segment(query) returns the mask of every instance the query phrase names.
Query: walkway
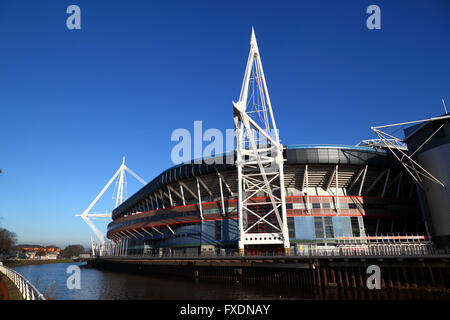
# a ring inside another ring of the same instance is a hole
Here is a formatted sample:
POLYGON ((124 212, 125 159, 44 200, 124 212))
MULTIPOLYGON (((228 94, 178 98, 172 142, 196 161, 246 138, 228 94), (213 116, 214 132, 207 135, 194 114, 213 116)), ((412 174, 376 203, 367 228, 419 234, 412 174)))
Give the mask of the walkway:
POLYGON ((19 290, 14 284, 7 276, 0 272, 0 300, 24 300, 22 295, 19 290))

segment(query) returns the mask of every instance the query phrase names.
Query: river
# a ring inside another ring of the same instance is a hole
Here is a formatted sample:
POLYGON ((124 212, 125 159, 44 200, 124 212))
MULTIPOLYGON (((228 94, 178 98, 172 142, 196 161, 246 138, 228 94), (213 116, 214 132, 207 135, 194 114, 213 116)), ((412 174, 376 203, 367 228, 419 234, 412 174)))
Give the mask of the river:
POLYGON ((431 293, 421 290, 403 290, 398 292, 389 290, 358 290, 328 289, 258 287, 237 283, 230 284, 184 279, 177 279, 159 276, 132 274, 99 270, 90 268, 82 268, 86 263, 57 263, 52 264, 21 266, 12 268, 21 274, 32 283, 46 296, 58 300, 140 300, 144 299, 153 300, 239 300, 293 300, 343 299, 347 300, 370 299, 442 299, 450 298, 436 293, 431 293), (69 289, 67 283, 68 278, 72 276, 72 273, 67 273, 68 267, 72 265, 80 266, 80 288, 69 289))

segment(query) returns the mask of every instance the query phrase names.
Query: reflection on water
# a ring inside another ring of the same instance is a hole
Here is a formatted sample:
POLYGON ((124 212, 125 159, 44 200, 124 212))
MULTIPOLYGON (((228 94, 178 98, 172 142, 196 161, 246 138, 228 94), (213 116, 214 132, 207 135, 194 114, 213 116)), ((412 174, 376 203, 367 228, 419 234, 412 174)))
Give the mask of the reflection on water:
POLYGON ((343 299, 347 300, 370 299, 378 300, 387 299, 450 299, 450 296, 424 290, 403 290, 399 291, 383 290, 320 288, 277 288, 260 286, 256 287, 240 283, 228 284, 216 282, 199 281, 187 279, 179 279, 157 276, 122 273, 86 268, 81 268, 81 289, 67 289, 67 279, 72 275, 66 272, 70 265, 85 265, 85 263, 58 263, 56 264, 24 266, 13 268, 34 284, 44 295, 63 300, 108 300, 147 299, 178 300, 182 299, 195 300, 219 300, 224 299, 228 300, 295 299, 313 300, 320 299, 343 299))

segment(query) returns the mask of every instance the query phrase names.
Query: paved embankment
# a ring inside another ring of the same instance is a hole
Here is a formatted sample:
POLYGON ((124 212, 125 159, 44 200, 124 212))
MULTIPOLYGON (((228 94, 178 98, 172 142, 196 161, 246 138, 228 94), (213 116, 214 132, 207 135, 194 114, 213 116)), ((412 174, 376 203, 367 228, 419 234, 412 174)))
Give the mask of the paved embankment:
POLYGON ((67 263, 78 262, 78 260, 68 259, 50 259, 46 260, 46 259, 42 260, 26 259, 10 259, 8 260, 3 260, 3 265, 4 265, 9 268, 18 267, 18 266, 37 265, 49 264, 60 263, 67 263))
POLYGON ((22 295, 19 290, 14 284, 7 276, 0 272, 0 300, 24 300, 22 295))

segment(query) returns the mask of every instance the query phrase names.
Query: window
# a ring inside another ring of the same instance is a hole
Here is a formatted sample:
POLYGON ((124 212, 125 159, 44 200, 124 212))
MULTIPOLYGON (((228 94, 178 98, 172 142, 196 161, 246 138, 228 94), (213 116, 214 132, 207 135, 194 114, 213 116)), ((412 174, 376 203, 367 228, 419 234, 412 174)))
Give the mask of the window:
POLYGON ((295 209, 304 209, 302 210, 306 209, 306 207, 304 203, 293 203, 292 205, 294 210, 295 209))
POLYGON ((324 238, 324 234, 323 223, 322 217, 314 217, 314 221, 315 233, 316 238, 324 238))
POLYGON ((349 209, 349 204, 347 203, 339 203, 339 208, 342 209, 349 209))
POLYGON ((357 209, 357 207, 356 203, 349 203, 348 205, 349 209, 357 209))
POLYGON ((359 237, 360 235, 360 231, 358 217, 351 217, 351 222, 352 232, 354 237, 359 237))
POLYGON ((325 209, 330 209, 331 207, 330 203, 322 203, 322 208, 325 209))
POLYGON ((321 204, 319 203, 312 203, 312 208, 315 209, 320 209, 321 208, 321 204))
POLYGON ((333 225, 332 217, 324 217, 325 234, 326 238, 334 238, 334 234, 333 225))
POLYGON ((205 214, 217 214, 221 212, 221 209, 217 208, 212 208, 214 209, 204 209, 203 212, 205 214))
POLYGON ((289 217, 287 218, 288 226, 289 238, 295 238, 295 228, 294 219, 293 217, 289 217))
POLYGON ((215 223, 215 240, 221 240, 222 238, 222 221, 220 220, 216 220, 215 223))

